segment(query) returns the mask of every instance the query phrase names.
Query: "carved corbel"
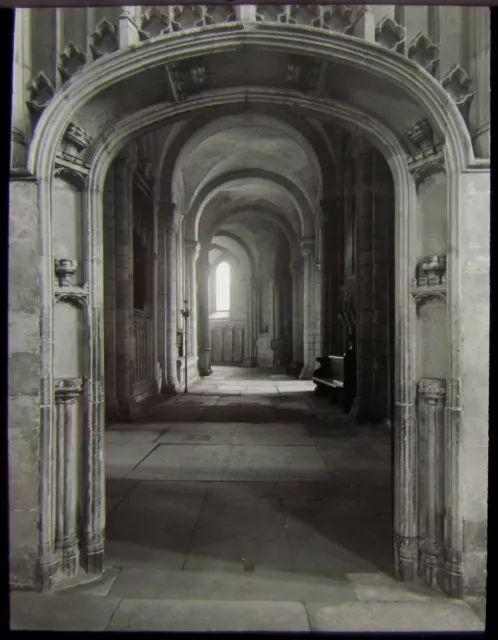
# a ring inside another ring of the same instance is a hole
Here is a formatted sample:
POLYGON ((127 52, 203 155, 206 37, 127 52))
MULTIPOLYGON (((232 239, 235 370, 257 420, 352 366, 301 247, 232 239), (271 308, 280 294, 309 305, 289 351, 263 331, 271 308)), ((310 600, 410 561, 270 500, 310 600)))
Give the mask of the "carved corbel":
POLYGON ((31 81, 28 87, 30 94, 30 100, 27 101, 27 106, 32 113, 37 115, 41 113, 52 99, 55 93, 55 89, 51 81, 43 72, 39 72, 31 81))
POLYGON ((64 135, 65 139, 75 147, 79 151, 86 149, 90 144, 92 139, 86 131, 74 123, 70 123, 64 135))
POLYGON ((91 35, 92 42, 90 44, 90 48, 92 52, 94 60, 95 60, 118 49, 118 36, 116 27, 105 17, 98 25, 95 30, 91 35))
POLYGON ((441 255, 437 256, 433 256, 425 257, 417 264, 416 277, 412 282, 412 286, 417 287, 425 287, 438 286, 446 283, 446 265, 447 267, 446 255, 441 255))
POLYGON ((385 16, 376 27, 375 32, 375 40, 381 45, 390 50, 401 52, 405 42, 405 29, 389 16, 385 16))
POLYGON ((83 173, 74 168, 66 166, 58 166, 54 172, 54 177, 60 178, 72 186, 79 191, 84 191, 87 185, 87 177, 86 173, 83 173))
POLYGON ((64 83, 65 82, 75 75, 87 62, 87 55, 72 42, 71 41, 60 56, 60 61, 58 65, 58 70, 64 83))
POLYGON ((471 104, 475 92, 471 90, 472 82, 465 70, 464 71, 457 63, 441 80, 441 85, 451 97, 457 106, 467 123, 471 104))
POLYGON ((435 45, 420 31, 415 37, 408 46, 407 51, 407 57, 415 62, 433 76, 439 60, 439 48, 435 45))
POLYGON ((436 148, 434 131, 428 119, 424 118, 415 123, 415 124, 406 131, 406 135, 411 145, 417 149, 417 151, 421 153, 424 158, 434 153, 436 148))
POLYGON ((432 378, 422 378, 418 384, 418 389, 419 397, 429 404, 443 406, 446 395, 446 382, 444 379, 432 378))
POLYGON ((436 174, 445 172, 445 166, 443 153, 428 158, 421 162, 414 163, 410 166, 410 170, 414 178, 417 189, 430 177, 436 174))

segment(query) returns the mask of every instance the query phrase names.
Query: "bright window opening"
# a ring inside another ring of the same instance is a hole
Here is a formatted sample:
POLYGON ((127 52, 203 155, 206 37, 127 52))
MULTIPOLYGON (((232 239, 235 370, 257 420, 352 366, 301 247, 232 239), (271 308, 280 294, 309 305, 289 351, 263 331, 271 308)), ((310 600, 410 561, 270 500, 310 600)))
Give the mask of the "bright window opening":
POLYGON ((216 312, 224 311, 227 312, 230 310, 230 267, 228 263, 222 262, 217 266, 216 271, 216 312))

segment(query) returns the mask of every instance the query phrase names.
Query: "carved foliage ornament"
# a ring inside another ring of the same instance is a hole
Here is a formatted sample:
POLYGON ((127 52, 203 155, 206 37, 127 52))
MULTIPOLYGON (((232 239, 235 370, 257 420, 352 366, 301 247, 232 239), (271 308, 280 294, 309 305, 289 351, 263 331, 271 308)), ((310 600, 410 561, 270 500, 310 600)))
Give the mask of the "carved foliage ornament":
POLYGON ((27 101, 27 105, 31 112, 37 114, 41 113, 51 100, 55 93, 55 89, 51 81, 43 72, 39 72, 32 80, 28 88, 31 98, 27 101))
POLYGON ((58 67, 59 72, 63 81, 66 81, 77 73, 79 69, 85 65, 87 61, 87 55, 72 42, 71 41, 64 51, 60 56, 60 60, 58 67))
POLYGON ((378 43, 388 49, 399 52, 402 51, 405 40, 405 29, 394 21, 390 16, 385 16, 376 27, 375 32, 375 38, 378 43))
POLYGON ((464 119, 468 118, 471 103, 475 92, 471 90, 472 82, 467 73, 457 64, 441 79, 441 84, 451 97, 461 112, 464 119))
POLYGON ((79 191, 83 191, 87 184, 87 175, 73 167, 67 166, 58 166, 54 172, 54 176, 63 180, 75 188, 79 191))
POLYGON ((415 37, 408 46, 407 51, 407 56, 418 64, 427 71, 432 74, 435 72, 439 59, 439 48, 430 41, 424 34, 420 32, 415 37))
POLYGON ((406 135, 409 141, 417 150, 421 152, 423 156, 427 156, 435 152, 435 139, 433 130, 428 118, 422 118, 406 131, 406 135))
POLYGON ((107 18, 103 18, 91 36, 92 41, 89 45, 95 60, 118 49, 118 37, 116 28, 107 18))

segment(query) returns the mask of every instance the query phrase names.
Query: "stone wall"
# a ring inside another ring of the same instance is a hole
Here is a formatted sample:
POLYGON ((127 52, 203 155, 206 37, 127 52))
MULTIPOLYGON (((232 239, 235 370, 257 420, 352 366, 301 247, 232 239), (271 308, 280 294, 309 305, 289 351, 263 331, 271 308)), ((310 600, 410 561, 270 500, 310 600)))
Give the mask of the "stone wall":
POLYGON ((40 387, 44 379, 40 366, 41 335, 40 330, 40 310, 42 302, 40 296, 39 246, 38 189, 34 179, 19 180, 11 180, 9 202, 10 213, 9 230, 9 277, 8 408, 9 422, 8 437, 9 529, 10 585, 16 587, 34 587, 37 581, 40 505, 40 387))

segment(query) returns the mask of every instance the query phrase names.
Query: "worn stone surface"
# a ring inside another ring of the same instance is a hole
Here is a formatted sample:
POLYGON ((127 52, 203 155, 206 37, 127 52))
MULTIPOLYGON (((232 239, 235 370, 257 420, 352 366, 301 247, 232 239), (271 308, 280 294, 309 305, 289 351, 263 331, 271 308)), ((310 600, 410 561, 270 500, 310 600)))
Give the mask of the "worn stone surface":
POLYGON ((43 595, 20 592, 12 592, 10 597, 11 613, 10 626, 12 630, 80 631, 105 631, 114 613, 120 602, 118 598, 89 596, 76 596, 63 599, 56 595, 43 595))
POLYGON ((111 631, 143 630, 158 631, 276 631, 280 630, 293 631, 309 631, 309 626, 303 603, 279 602, 204 602, 141 600, 123 600, 109 627, 111 631))
POLYGON ((424 600, 420 602, 365 602, 357 603, 351 602, 333 606, 315 603, 307 603, 306 607, 310 617, 310 630, 319 631, 352 632, 405 632, 458 631, 483 631, 483 625, 467 604, 458 601, 430 602, 424 600))

